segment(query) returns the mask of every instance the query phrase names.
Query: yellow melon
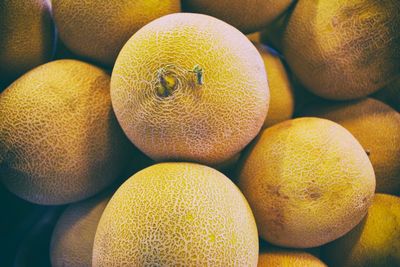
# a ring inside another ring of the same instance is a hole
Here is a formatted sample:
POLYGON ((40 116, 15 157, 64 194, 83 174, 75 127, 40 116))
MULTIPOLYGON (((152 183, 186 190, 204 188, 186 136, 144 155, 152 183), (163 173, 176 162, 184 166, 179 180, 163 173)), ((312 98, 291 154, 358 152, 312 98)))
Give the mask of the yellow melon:
POLYGON ((72 52, 103 64, 112 65, 125 42, 138 30, 143 26, 153 20, 164 15, 180 11, 180 0, 113 0, 109 1, 97 0, 85 1, 63 0, 52 0, 54 17, 60 37, 65 44, 72 52))
POLYGON ((150 23, 137 32, 126 44, 119 55, 112 73, 111 86, 111 95, 113 107, 124 132, 135 145, 150 157, 157 161, 174 160, 194 161, 214 165, 224 162, 242 150, 258 133, 266 117, 269 100, 269 93, 264 64, 260 55, 255 47, 243 34, 233 27, 215 18, 199 14, 178 13, 165 16, 150 23))
POLYGON ((332 103, 321 105, 313 105, 302 113, 306 116, 314 116, 328 119, 337 122, 350 131, 363 147, 369 157, 374 169, 376 177, 376 192, 389 193, 400 193, 400 114, 380 101, 373 99, 368 98, 356 101, 339 103, 332 103))
POLYGON ((102 70, 89 64, 74 60, 59 60, 45 64, 34 69, 24 75, 7 88, 0 96, 0 176, 2 181, 11 192, 26 200, 40 204, 62 204, 80 200, 88 197, 100 191, 116 179, 124 166, 126 151, 129 147, 129 143, 119 126, 112 110, 109 90, 110 76, 102 70))
POLYGON ((103 194, 94 198, 68 206, 59 219, 56 225, 52 235, 50 247, 50 256, 52 267, 78 266, 83 267, 92 267, 92 255, 94 238, 99 220, 111 196, 103 194))
POLYGON ((285 57, 292 70, 305 86, 316 94, 324 98, 340 100, 360 98, 378 90, 400 75, 400 30, 400 6, 397 0, 376 1, 372 0, 356 0, 352 1, 342 0, 335 1, 329 0, 312 1, 306 0, 299 0, 291 15, 282 37, 282 50, 285 57))
POLYGON ((7 77, 7 80, 12 80, 27 71, 51 59, 53 54, 55 38, 55 32, 53 22, 51 16, 51 8, 49 0, 27 0, 21 1, 5 0, 0 2, 0 77, 3 78, 7 77))
POLYGON ((262 57, 264 62, 266 71, 268 76, 268 83, 270 91, 270 102, 267 116, 265 122, 264 120, 263 128, 266 128, 275 124, 291 118, 293 114, 295 105, 294 100, 294 96, 292 87, 288 76, 285 68, 279 56, 274 52, 266 47, 261 45, 256 46, 262 57))
POLYGON ((209 167, 192 163, 159 163, 137 173, 125 182, 112 197, 102 215, 96 233, 93 252, 93 266, 251 266, 257 266, 258 252, 258 239, 257 230, 253 215, 244 197, 237 187, 223 174, 209 167))
POLYGON ((186 11, 210 15, 225 21, 234 26, 243 32, 247 33, 254 32, 261 29, 266 26, 286 11, 293 2, 292 0, 265 0, 261 1, 253 0, 217 0, 219 1, 211 0, 183 0, 183 9, 186 11))
POLYGON ((398 197, 385 194, 376 194, 372 204, 365 219, 355 228, 350 232, 341 238, 325 246, 322 251, 324 258, 330 266, 353 267, 363 266, 374 267, 395 267, 400 266, 400 198, 398 197))
POLYGON ((389 105, 393 108, 400 112, 400 77, 379 91, 375 94, 371 96, 373 97, 380 100, 389 105))
POLYGON ((345 128, 331 121, 318 118, 300 118, 280 123, 264 130, 245 155, 239 175, 239 186, 253 210, 261 237, 273 244, 286 247, 300 248, 315 247, 333 240, 345 234, 358 224, 365 215, 374 195, 375 183, 374 171, 366 153, 358 142, 345 128))
POLYGON ((266 251, 262 251, 259 256, 258 267, 319 267, 327 267, 327 265, 319 259, 313 255, 304 251, 292 249, 276 248, 272 249, 268 248, 264 250, 266 251))

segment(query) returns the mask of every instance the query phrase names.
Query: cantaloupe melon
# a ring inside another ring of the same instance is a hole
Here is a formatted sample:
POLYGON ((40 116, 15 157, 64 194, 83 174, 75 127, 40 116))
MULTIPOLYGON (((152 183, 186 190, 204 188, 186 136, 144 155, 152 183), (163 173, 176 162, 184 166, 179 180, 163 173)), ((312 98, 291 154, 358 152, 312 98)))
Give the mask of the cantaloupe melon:
POLYGON ((253 215, 244 197, 237 187, 225 176, 219 172, 209 167, 192 163, 160 163, 145 169, 135 174, 118 189, 109 202, 101 217, 96 233, 93 252, 93 266, 99 267, 104 266, 257 266, 258 252, 258 239, 257 230, 253 215))
POLYGON ((8 81, 13 80, 25 72, 37 66, 50 60, 54 52, 55 34, 54 26, 51 16, 51 6, 49 0, 25 0, 21 1, 9 0, 0 1, 0 78, 8 81))
POLYGON ((165 16, 150 23, 138 31, 126 44, 119 55, 112 73, 111 86, 112 103, 119 122, 129 139, 146 154, 157 161, 178 160, 201 162, 214 166, 227 160, 242 150, 259 132, 267 114, 269 99, 269 92, 263 60, 255 47, 241 32, 220 20, 201 14, 179 13, 165 16))
POLYGON ((263 28, 284 13, 293 2, 292 0, 265 0, 261 1, 253 0, 220 0, 216 1, 210 0, 183 0, 183 7, 184 11, 199 13, 210 15, 225 21, 234 26, 243 32, 247 33, 254 32, 263 28))
POLYGON ((369 157, 374 169, 376 177, 376 192, 397 194, 400 194, 400 114, 385 104, 377 100, 371 98, 367 98, 362 100, 338 103, 328 103, 311 105, 301 114, 305 116, 314 116, 328 119, 337 122, 350 131, 363 147, 369 157))
POLYGON ((378 90, 396 78, 400 77, 400 15, 400 5, 398 0, 377 1, 373 0, 355 0, 351 1, 343 0, 334 1, 330 0, 311 1, 307 0, 300 0, 295 6, 282 37, 282 51, 292 70, 305 86, 314 93, 325 98, 338 100, 353 99, 366 96, 378 90))
POLYGON ((372 204, 365 219, 350 232, 341 238, 333 242, 322 248, 323 256, 329 266, 352 267, 364 266, 373 267, 395 267, 400 266, 400 198, 395 196, 384 194, 376 194, 372 204))
POLYGON ((119 126, 112 110, 109 90, 110 76, 101 69, 89 64, 74 60, 58 60, 40 66, 25 74, 5 90, 0 96, 0 176, 2 181, 10 191, 24 199, 35 203, 48 205, 61 204, 78 201, 91 196, 103 189, 117 179, 127 159, 125 155, 130 145, 119 126))
POLYGON ((261 237, 273 244, 286 247, 303 248, 319 246, 340 237, 349 231, 360 222, 365 215, 374 195, 375 185, 374 171, 366 153, 358 142, 345 128, 331 121, 318 118, 299 118, 280 123, 262 131, 258 138, 252 145, 244 157, 239 174, 239 186, 253 210, 261 237))
POLYGON ((79 55, 103 64, 109 65, 113 65, 120 50, 128 39, 138 30, 143 26, 153 20, 164 15, 180 11, 180 0, 113 0, 109 1, 97 0, 86 1, 64 0, 52 0, 53 6, 54 17, 60 37, 67 47, 73 52, 79 55))
POLYGON ((102 195, 84 201, 72 204, 68 206, 59 219, 53 232, 50 247, 50 255, 52 267, 63 267, 67 266, 80 267, 92 267, 92 254, 95 235, 98 223, 103 212, 108 202, 111 197, 110 194, 100 194, 102 195))

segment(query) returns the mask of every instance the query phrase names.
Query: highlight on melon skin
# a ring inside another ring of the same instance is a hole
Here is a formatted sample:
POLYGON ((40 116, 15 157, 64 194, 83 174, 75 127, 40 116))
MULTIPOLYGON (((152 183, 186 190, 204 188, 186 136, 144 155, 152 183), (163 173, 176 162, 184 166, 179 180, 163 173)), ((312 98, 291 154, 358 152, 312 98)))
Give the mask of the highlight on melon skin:
POLYGON ((281 38, 281 50, 294 74, 298 77, 304 86, 312 92, 321 97, 333 100, 348 100, 364 97, 379 90, 400 75, 400 30, 400 16, 400 6, 397 0, 378 1, 374 0, 357 0, 353 1, 343 0, 321 0, 317 1, 299 0, 291 13, 281 38))
POLYGON ((165 16, 149 23, 132 36, 120 52, 112 73, 111 86, 112 105, 122 129, 131 141, 148 156, 157 161, 181 160, 202 163, 215 166, 226 161, 242 150, 257 134, 263 125, 269 105, 269 91, 264 63, 259 53, 252 43, 239 31, 221 20, 201 14, 179 13, 165 16))
POLYGON ((96 231, 93 252, 93 266, 247 266, 257 266, 259 243, 256 224, 251 210, 246 200, 240 191, 225 175, 214 169, 200 164, 171 162, 157 164, 136 173, 123 184, 112 197, 102 215, 96 231))
POLYGON ((373 168, 363 148, 353 135, 337 123, 324 119, 309 117, 305 117, 282 122, 262 131, 243 157, 240 169, 238 173, 238 184, 253 210, 260 236, 265 240, 275 245, 293 248, 309 248, 319 246, 338 238, 348 232, 359 223, 366 214, 374 196, 375 186, 375 177, 373 168))
POLYGON ((110 76, 103 70, 90 64, 75 60, 58 60, 39 66, 21 77, 0 94, 0 173, 1 181, 11 192, 28 201, 45 205, 56 205, 70 203, 87 198, 99 192, 118 179, 125 166, 130 145, 119 126, 112 109, 109 91, 110 76))
POLYGON ((69 50, 80 56, 107 66, 113 66, 119 52, 128 39, 143 26, 155 19, 165 15, 181 11, 180 0, 94 0, 86 1, 64 0, 52 0, 53 8, 53 15, 56 23, 60 38, 69 50))
MULTIPOLYGON (((35 67, 48 61, 52 58, 54 52, 55 40, 55 31, 51 13, 51 3, 47 0, 1 0, 0 6, 0 78, 4 84, 8 84, 24 73, 35 67)), ((0 92, 2 85, 0 82, 0 92)))

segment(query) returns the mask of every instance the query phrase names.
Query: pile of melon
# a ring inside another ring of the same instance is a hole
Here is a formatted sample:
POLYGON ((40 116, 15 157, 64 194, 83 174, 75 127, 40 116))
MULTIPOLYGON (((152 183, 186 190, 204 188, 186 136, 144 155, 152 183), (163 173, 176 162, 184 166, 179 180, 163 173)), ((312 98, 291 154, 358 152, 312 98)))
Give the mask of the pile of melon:
POLYGON ((319 1, 303 0, 217 0, 86 0, 5 0, 0 2, 0 206, 2 266, 223 266, 355 266, 400 266, 400 15, 400 2, 396 0, 319 1))

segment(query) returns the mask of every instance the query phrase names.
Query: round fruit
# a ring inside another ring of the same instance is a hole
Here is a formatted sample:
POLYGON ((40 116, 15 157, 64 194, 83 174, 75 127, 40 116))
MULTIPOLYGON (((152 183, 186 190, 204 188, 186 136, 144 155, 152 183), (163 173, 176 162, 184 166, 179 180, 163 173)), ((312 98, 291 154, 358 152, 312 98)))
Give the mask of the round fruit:
POLYGON ((269 266, 278 267, 326 267, 328 266, 319 259, 311 254, 303 251, 291 249, 286 249, 281 248, 277 249, 269 249, 263 252, 261 252, 259 256, 258 267, 271 267, 269 266))
POLYGON ((244 197, 236 186, 223 174, 209 167, 192 163, 161 163, 145 169, 135 174, 120 187, 109 202, 100 220, 95 237, 93 255, 93 266, 120 266, 124 265, 135 266, 257 266, 258 254, 258 239, 257 230, 253 215, 244 197))
POLYGON ((247 33, 254 32, 263 28, 286 11, 293 2, 292 0, 266 0, 262 1, 252 0, 220 0, 216 1, 210 0, 183 0, 183 9, 191 12, 207 14, 220 19, 234 26, 243 32, 247 33))
POLYGON ((89 64, 74 60, 57 60, 35 68, 17 80, 0 95, 0 164, 0 175, 1 179, 9 190, 24 199, 35 203, 48 205, 57 204, 63 204, 80 200, 96 194, 116 179, 124 166, 126 149, 129 142, 125 138, 116 120, 112 110, 109 92, 110 76, 102 70, 89 64))
POLYGON ((283 122, 264 130, 250 149, 244 159, 239 175, 239 186, 249 202, 255 216, 260 234, 267 241, 280 246, 297 248, 315 247, 333 240, 345 234, 358 224, 365 215, 374 195, 375 183, 374 171, 366 153, 358 142, 345 128, 331 121, 317 118, 300 118, 283 122))
POLYGON ((278 55, 274 51, 270 50, 266 47, 261 45, 256 46, 262 57, 264 61, 266 71, 268 75, 268 81, 270 92, 270 102, 267 116, 265 122, 264 120, 263 129, 288 119, 292 118, 294 110, 294 96, 291 84, 288 76, 284 66, 281 60, 278 55))
POLYGON ((51 16, 51 7, 48 0, 26 0, 22 1, 8 0, 0 1, 0 77, 5 78, 6 76, 8 80, 13 80, 20 75, 38 65, 50 60, 53 54, 55 38, 55 34, 54 27, 51 16))
POLYGON ((377 100, 367 98, 362 100, 343 103, 332 103, 321 105, 315 105, 308 108, 303 114, 307 116, 315 116, 331 120, 338 123, 350 131, 363 147, 368 155, 374 169, 376 177, 376 192, 389 193, 400 193, 400 114, 385 104, 377 100))
POLYGON ((63 213, 59 219, 53 232, 50 247, 51 266, 56 267, 72 266, 91 267, 92 265, 92 258, 93 244, 98 223, 103 212, 110 198, 108 195, 102 195, 95 198, 74 204, 70 205, 63 213))
POLYGON ((153 20, 164 15, 180 11, 180 0, 113 0, 109 1, 97 0, 86 1, 64 0, 52 0, 54 17, 60 37, 67 47, 75 53, 107 65, 112 65, 125 42, 138 30, 143 26, 153 20))
POLYGON ((400 6, 398 0, 377 1, 373 0, 357 0, 353 1, 341 0, 336 1, 326 0, 314 1, 300 0, 296 5, 283 35, 282 46, 282 51, 292 70, 305 86, 314 93, 324 98, 341 100, 359 98, 375 92, 400 75, 400 15, 400 6))
POLYGON ((393 267, 400 266, 400 197, 383 194, 376 194, 372 204, 365 219, 355 228, 350 232, 341 238, 323 247, 323 254, 329 266, 354 267, 362 266, 375 267, 393 267))
POLYGON ((182 13, 165 16, 150 23, 137 32, 126 44, 119 55, 112 74, 111 85, 111 97, 114 110, 123 129, 131 141, 146 154, 157 161, 174 160, 196 161, 214 166, 227 160, 243 149, 258 133, 265 119, 269 101, 269 93, 264 64, 260 55, 252 43, 239 31, 226 23, 206 15, 182 13))

